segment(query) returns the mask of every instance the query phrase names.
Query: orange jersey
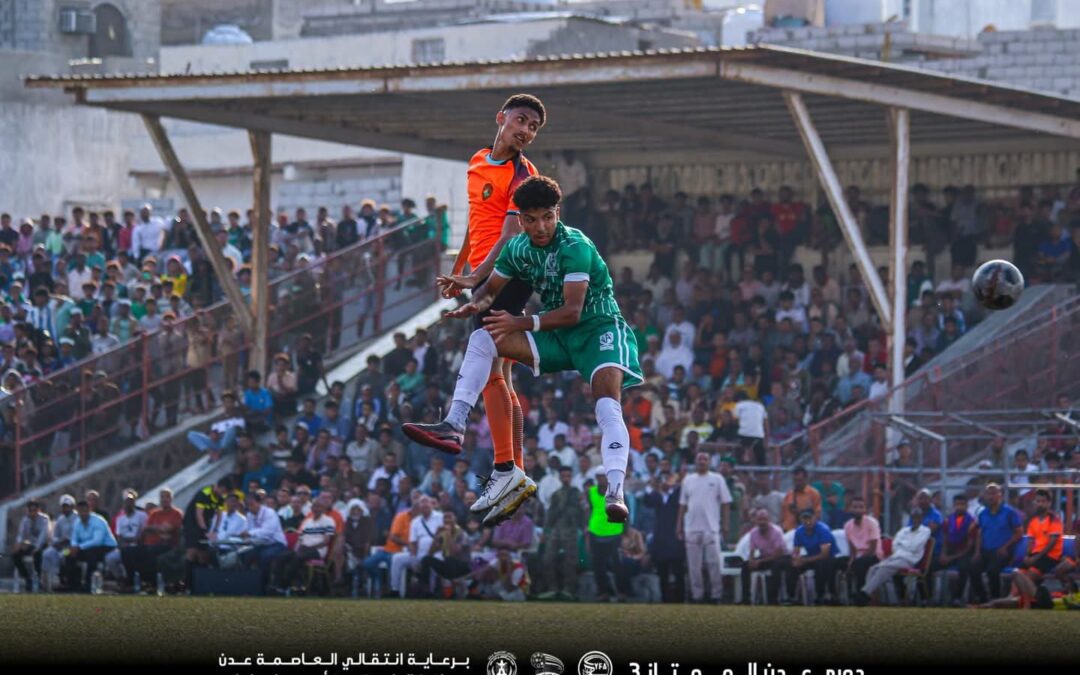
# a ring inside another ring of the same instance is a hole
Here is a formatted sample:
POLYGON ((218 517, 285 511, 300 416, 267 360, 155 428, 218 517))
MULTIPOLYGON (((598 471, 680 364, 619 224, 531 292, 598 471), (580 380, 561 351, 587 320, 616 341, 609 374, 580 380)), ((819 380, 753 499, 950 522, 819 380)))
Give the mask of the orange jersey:
POLYGON ((1027 525, 1027 534, 1032 540, 1031 552, 1036 555, 1049 545, 1052 535, 1057 535, 1057 540, 1055 544, 1050 550, 1046 557, 1056 561, 1060 559, 1062 555, 1064 542, 1063 535, 1063 522, 1053 514, 1049 513, 1041 517, 1033 516, 1027 525))
POLYGON ((469 207, 468 238, 469 248, 468 263, 474 270, 482 263, 501 236, 504 222, 508 213, 516 213, 516 207, 512 199, 513 191, 526 179, 539 173, 534 165, 521 154, 512 159, 497 164, 489 158, 491 148, 484 148, 473 155, 468 166, 468 191, 469 207))

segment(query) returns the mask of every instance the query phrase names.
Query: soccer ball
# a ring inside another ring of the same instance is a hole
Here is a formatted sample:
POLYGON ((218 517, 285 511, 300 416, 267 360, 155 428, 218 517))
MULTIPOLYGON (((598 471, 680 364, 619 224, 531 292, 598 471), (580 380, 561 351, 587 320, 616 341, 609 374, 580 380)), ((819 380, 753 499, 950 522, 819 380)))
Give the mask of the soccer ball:
POLYGON ((1019 269, 1009 261, 1003 260, 992 260, 981 264, 974 273, 972 280, 972 286, 976 300, 984 307, 991 310, 1002 310, 1010 307, 1017 302, 1024 288, 1024 279, 1019 269))

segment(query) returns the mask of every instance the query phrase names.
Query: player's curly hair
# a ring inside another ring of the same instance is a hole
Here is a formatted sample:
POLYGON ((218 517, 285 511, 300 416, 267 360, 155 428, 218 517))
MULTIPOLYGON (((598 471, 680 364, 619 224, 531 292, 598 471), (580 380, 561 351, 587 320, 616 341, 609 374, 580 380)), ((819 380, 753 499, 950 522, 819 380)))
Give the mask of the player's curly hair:
POLYGON ((535 96, 528 94, 516 94, 509 97, 500 110, 504 112, 511 109, 524 107, 535 111, 539 116, 540 127, 544 125, 546 121, 546 110, 540 99, 535 96))
POLYGON ((548 209, 556 206, 561 202, 562 194, 560 187, 554 179, 544 176, 532 176, 520 184, 513 194, 513 200, 519 210, 548 209))

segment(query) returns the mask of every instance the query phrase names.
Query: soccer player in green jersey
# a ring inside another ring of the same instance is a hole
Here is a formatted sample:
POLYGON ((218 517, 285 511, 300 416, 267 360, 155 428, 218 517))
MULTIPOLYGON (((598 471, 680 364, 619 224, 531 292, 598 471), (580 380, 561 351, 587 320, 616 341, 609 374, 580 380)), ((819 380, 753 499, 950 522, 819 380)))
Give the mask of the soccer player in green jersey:
MULTIPOLYGON (((629 454, 629 438, 620 403, 622 388, 643 383, 635 339, 615 300, 610 272, 592 242, 580 231, 558 221, 561 190, 552 178, 537 176, 526 180, 513 192, 523 232, 510 240, 499 255, 490 279, 475 292, 470 302, 445 315, 452 318, 464 318, 485 312, 511 278, 527 282, 541 296, 543 313, 519 317, 503 311, 493 312, 484 319, 484 327, 471 334, 447 418, 437 424, 403 424, 405 435, 422 444, 456 454, 460 451, 467 418, 488 379, 495 357, 507 358, 529 366, 535 374, 576 370, 589 381, 596 400, 595 413, 602 435, 602 457, 607 478, 606 513, 611 522, 625 522, 629 513, 623 499, 623 487, 629 454)), ((495 506, 485 518, 485 523, 498 522, 511 514, 532 494, 509 472, 494 471, 486 488, 495 506)))

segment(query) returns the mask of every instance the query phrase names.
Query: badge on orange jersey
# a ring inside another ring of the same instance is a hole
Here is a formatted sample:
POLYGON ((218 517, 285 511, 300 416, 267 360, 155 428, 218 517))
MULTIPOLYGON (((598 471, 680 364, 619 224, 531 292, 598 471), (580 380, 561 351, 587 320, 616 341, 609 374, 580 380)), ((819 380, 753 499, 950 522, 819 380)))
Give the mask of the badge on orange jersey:
POLYGON ((487 200, 492 194, 494 189, 492 183, 487 183, 483 186, 482 193, 482 199, 487 200))

